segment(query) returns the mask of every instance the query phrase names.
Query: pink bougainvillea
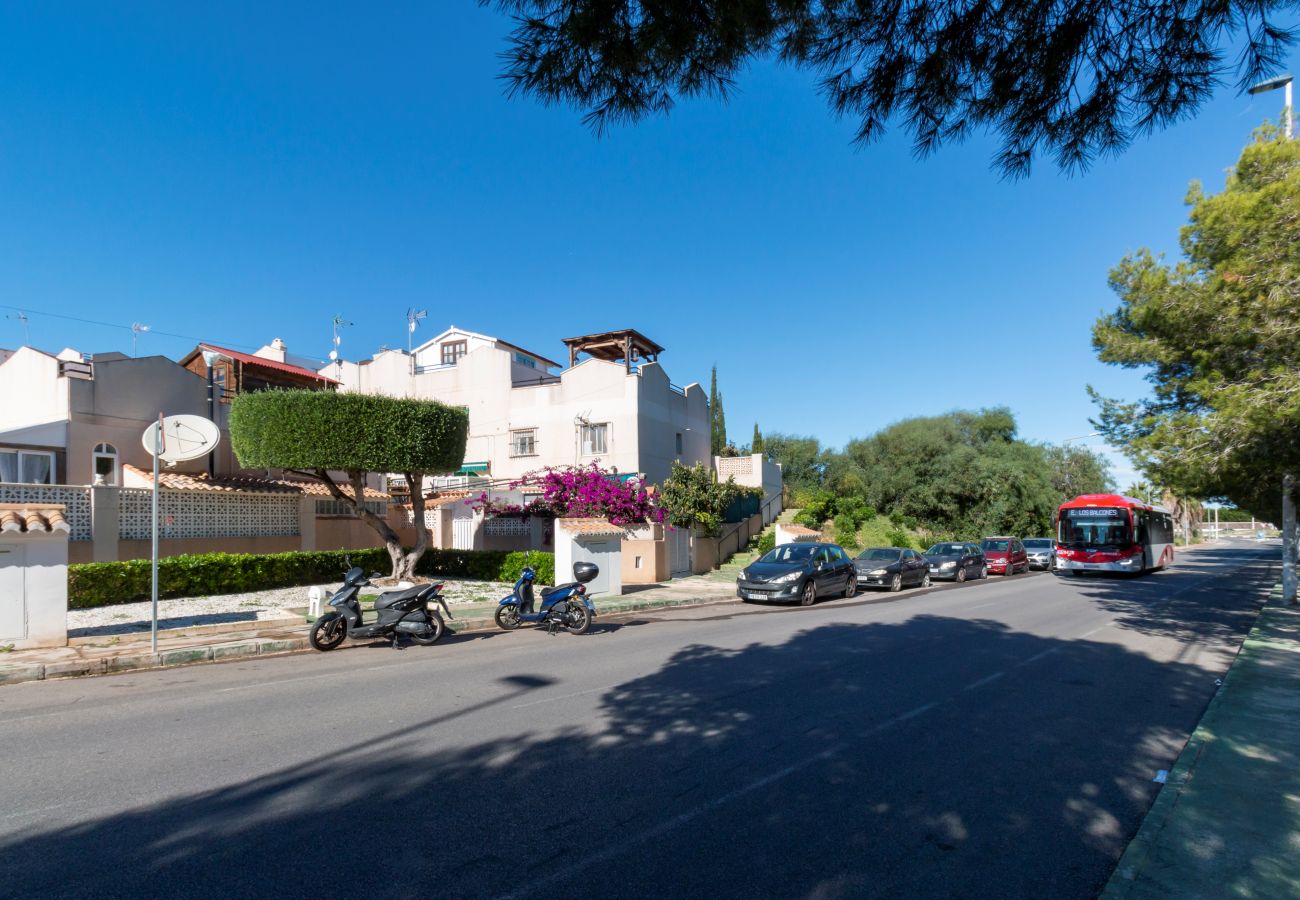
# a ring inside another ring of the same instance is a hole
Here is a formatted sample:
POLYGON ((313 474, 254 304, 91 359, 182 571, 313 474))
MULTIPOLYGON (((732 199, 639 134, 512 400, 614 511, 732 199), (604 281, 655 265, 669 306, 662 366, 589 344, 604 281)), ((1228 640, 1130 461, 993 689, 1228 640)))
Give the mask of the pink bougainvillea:
POLYGON ((624 481, 595 464, 586 467, 564 468, 550 467, 526 474, 508 486, 512 491, 524 488, 541 493, 539 498, 525 505, 503 503, 491 499, 486 492, 465 502, 493 516, 531 516, 601 518, 619 526, 643 522, 659 523, 665 519, 665 511, 658 503, 654 494, 637 480, 624 481))

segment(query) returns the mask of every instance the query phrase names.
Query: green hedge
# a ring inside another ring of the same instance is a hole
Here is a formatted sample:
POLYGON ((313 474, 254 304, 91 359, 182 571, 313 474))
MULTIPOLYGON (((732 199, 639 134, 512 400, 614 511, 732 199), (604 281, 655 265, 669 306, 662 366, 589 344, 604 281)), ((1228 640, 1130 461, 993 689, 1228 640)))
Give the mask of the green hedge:
MULTIPOLYGON (((159 596, 169 598, 235 593, 339 581, 348 556, 354 564, 371 571, 392 572, 387 550, 375 548, 349 551, 291 552, 265 555, 220 553, 166 557, 159 561, 159 596)), ((527 552, 434 550, 424 553, 416 572, 433 577, 451 576, 513 582, 527 564, 537 569, 539 583, 554 584, 554 554, 538 551, 527 552)), ((84 609, 151 598, 151 565, 149 559, 118 562, 75 564, 69 566, 69 608, 84 609)))

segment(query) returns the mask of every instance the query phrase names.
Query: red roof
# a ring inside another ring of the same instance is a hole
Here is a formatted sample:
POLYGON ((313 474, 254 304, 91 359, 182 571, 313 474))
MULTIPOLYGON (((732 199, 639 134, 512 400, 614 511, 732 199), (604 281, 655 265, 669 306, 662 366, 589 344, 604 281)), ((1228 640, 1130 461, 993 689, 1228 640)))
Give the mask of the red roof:
POLYGON ((198 347, 216 352, 247 365, 252 365, 309 378, 331 384, 340 384, 341 382, 305 368, 202 342, 198 347))

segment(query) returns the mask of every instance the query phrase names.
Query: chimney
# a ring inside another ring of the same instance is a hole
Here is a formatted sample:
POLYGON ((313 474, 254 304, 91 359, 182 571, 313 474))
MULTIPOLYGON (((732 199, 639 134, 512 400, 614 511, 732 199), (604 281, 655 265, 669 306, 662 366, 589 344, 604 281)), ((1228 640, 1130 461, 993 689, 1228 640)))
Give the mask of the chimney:
POLYGON ((254 354, 258 357, 283 363, 287 362, 287 348, 285 342, 280 338, 276 336, 270 344, 261 348, 254 354))

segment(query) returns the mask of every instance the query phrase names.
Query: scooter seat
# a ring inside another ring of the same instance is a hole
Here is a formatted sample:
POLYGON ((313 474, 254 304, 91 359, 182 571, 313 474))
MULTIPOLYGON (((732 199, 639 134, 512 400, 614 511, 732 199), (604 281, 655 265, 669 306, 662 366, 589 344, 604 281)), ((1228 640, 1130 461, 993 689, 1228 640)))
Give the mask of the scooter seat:
POLYGON ((545 599, 558 592, 574 589, 579 586, 578 582, 572 582, 547 588, 543 587, 541 594, 542 598, 545 599))
POLYGON ((377 598, 374 604, 376 610, 388 608, 398 603, 408 600, 413 599, 428 589, 430 585, 418 585, 404 590, 383 593, 377 598))

